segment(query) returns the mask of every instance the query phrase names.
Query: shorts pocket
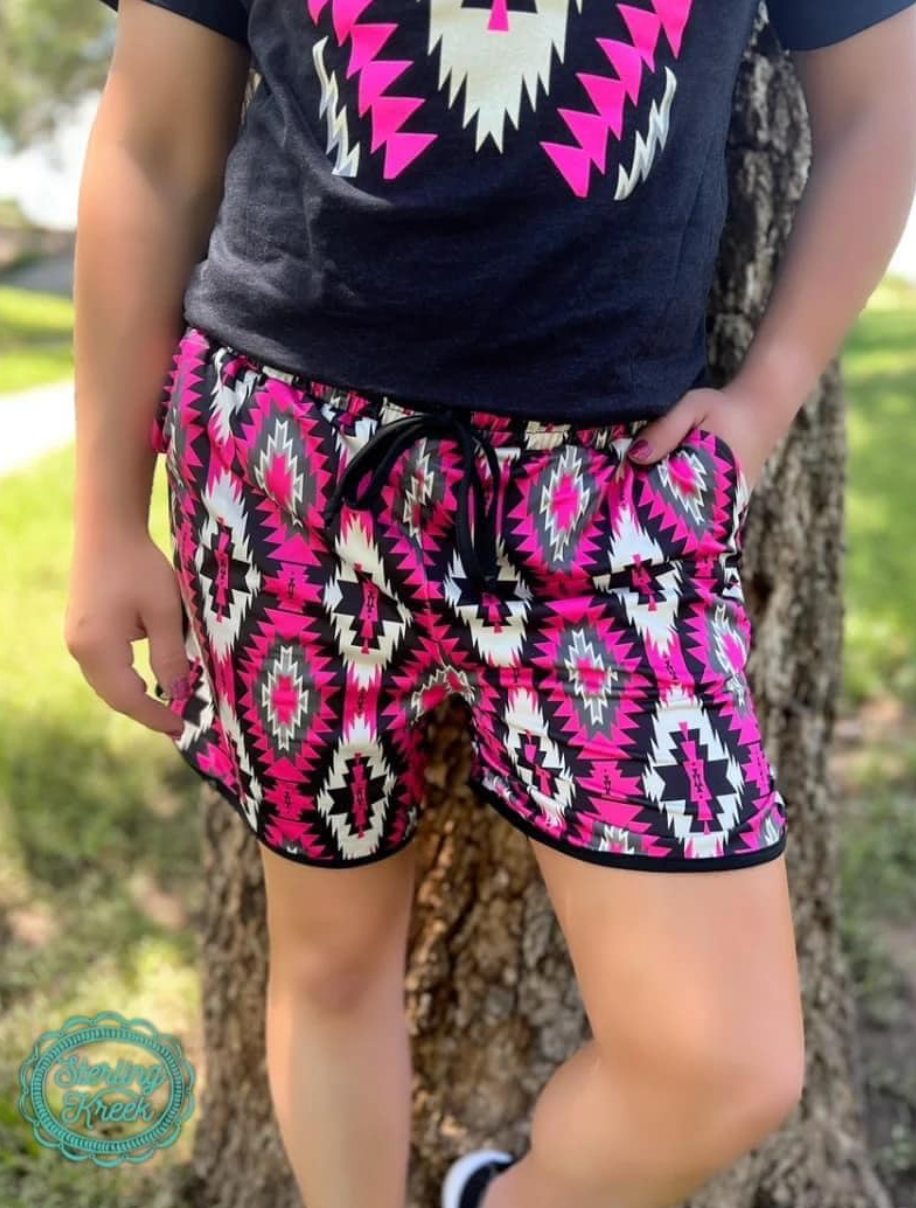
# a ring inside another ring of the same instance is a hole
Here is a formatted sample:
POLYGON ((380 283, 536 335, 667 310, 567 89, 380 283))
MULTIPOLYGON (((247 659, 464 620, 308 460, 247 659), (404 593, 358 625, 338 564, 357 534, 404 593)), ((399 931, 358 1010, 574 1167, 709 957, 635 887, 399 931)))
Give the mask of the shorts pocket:
POLYGON ((726 550, 740 555, 743 544, 743 534, 749 506, 753 491, 749 484, 742 459, 730 442, 711 429, 698 424, 689 429, 679 448, 688 446, 700 455, 709 471, 709 504, 715 512, 717 536, 724 544, 726 550))
POLYGON ((171 364, 163 382, 159 400, 150 426, 149 443, 156 453, 166 456, 170 465, 174 462, 173 449, 180 424, 180 413, 185 395, 195 379, 189 376, 196 372, 198 377, 205 363, 206 345, 201 336, 191 325, 187 325, 174 347, 171 364))
POLYGON ((159 399, 150 425, 148 443, 157 455, 166 455, 169 447, 169 418, 171 405, 175 392, 175 385, 178 378, 179 353, 177 348, 173 353, 172 362, 162 386, 159 399))
POLYGON ((314 532, 325 532, 327 504, 341 473, 341 437, 319 401, 297 387, 276 377, 253 371, 247 380, 223 385, 235 391, 226 426, 233 470, 247 486, 271 501, 278 510, 299 527, 314 532))
POLYGON ((153 451, 158 455, 163 455, 168 451, 165 436, 165 413, 167 405, 160 400, 150 427, 148 442, 153 451))
POLYGON ((741 457, 730 443, 718 433, 696 424, 692 430, 704 437, 713 441, 720 456, 730 463, 734 472, 740 495, 749 498, 752 493, 741 457))

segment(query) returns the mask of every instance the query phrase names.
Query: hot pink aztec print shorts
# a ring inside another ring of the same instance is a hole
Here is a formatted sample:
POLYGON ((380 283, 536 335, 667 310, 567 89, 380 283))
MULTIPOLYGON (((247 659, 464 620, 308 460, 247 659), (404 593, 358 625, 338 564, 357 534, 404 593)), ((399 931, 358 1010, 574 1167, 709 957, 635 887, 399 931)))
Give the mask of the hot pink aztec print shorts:
POLYGON ((229 801, 262 845, 300 863, 339 868, 380 860, 411 842, 424 802, 424 719, 448 694, 458 693, 469 706, 474 754, 471 784, 511 825, 540 842, 591 863, 655 871, 719 870, 773 860, 786 846, 787 812, 765 752, 745 669, 752 636, 739 571, 750 490, 738 456, 718 434, 695 426, 677 448, 652 466, 639 467, 624 455, 645 419, 587 427, 480 411, 460 413, 399 402, 272 369, 189 324, 178 342, 151 435, 165 459, 174 560, 182 597, 193 692, 169 705, 185 722, 177 747, 190 765, 229 801))

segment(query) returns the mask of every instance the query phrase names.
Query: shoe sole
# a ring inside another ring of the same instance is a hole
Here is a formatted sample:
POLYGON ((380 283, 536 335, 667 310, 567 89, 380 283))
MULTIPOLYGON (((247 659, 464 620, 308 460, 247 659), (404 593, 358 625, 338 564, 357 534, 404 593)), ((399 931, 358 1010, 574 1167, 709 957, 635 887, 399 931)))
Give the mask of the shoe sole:
POLYGON ((450 1168, 442 1188, 441 1208, 459 1208, 460 1196, 471 1174, 488 1161, 494 1159, 507 1160, 514 1156, 504 1151, 484 1149, 473 1151, 456 1160, 450 1168))

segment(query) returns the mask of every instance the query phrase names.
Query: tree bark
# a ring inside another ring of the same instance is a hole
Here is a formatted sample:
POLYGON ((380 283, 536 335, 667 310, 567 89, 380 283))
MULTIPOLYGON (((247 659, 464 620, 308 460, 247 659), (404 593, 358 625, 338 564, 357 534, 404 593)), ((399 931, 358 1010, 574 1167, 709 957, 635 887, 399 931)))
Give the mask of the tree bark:
MULTIPOLYGON (((790 810, 789 863, 806 1014, 808 1069, 805 1097, 790 1120, 759 1149, 706 1185, 690 1202, 696 1208, 891 1208, 866 1154, 856 1087, 855 1018, 838 932, 837 847, 827 757, 841 685, 843 509, 845 481, 844 404, 840 369, 834 364, 767 465, 748 516, 742 571, 755 637, 748 669, 767 747, 790 810)), ((588 1026, 564 942, 525 838, 471 795, 464 782, 470 759, 464 705, 453 699, 430 722, 429 795, 418 838, 418 881, 407 986, 415 1061, 412 1208, 435 1208, 442 1173, 455 1154, 477 1144, 524 1147, 532 1103, 551 1072, 589 1037, 588 1026)), ((254 845, 225 803, 205 789, 207 910, 203 937, 206 1077, 188 1199, 199 1208, 301 1208, 272 1118, 263 1058, 266 927, 261 869, 254 845)), ((791 65, 760 20, 740 73, 729 149, 731 202, 710 309, 710 356, 719 385, 735 372, 759 319, 805 178, 810 148, 804 106, 791 65)))
MULTIPOLYGON (((890 1208, 890 1202, 873 1169, 866 1150, 860 1104, 855 1008, 839 934, 838 837, 828 758, 842 686, 844 508, 846 481, 845 404, 841 366, 834 362, 769 461, 748 516, 742 576, 756 636, 748 666, 766 745, 788 806, 790 831, 787 854, 805 1009, 807 1076, 804 1098, 791 1119, 760 1148, 693 1198, 694 1208, 866 1208, 890 1208)), ((730 207, 710 309, 710 353, 719 383, 734 375, 759 321, 807 174, 810 138, 803 98, 789 58, 783 55, 769 26, 761 26, 741 69, 730 139, 730 207)))

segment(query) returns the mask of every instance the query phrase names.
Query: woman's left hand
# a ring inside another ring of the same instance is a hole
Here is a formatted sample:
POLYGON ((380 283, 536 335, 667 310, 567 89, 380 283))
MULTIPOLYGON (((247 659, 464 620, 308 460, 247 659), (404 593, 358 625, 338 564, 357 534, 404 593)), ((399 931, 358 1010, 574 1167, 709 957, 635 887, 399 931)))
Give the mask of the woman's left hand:
POLYGON ((638 432, 628 454, 637 464, 648 465, 660 460, 676 448, 694 427, 700 427, 716 433, 731 447, 741 465, 749 488, 753 490, 759 481, 767 458, 776 444, 764 421, 765 417, 756 401, 726 388, 701 387, 690 390, 664 415, 653 420, 638 432), (641 440, 647 442, 647 448, 640 445, 641 440))

